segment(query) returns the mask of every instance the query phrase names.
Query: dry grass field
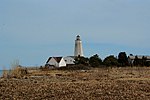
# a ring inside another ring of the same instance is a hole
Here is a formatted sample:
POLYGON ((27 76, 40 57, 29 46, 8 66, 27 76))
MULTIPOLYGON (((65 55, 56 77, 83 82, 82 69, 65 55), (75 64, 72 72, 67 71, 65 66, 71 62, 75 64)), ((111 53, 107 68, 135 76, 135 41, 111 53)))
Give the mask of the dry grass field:
POLYGON ((88 70, 73 70, 75 71, 57 70, 44 71, 36 70, 28 71, 29 73, 22 78, 8 78, 10 79, 5 78, 1 78, 0 81, 0 100, 149 100, 150 98, 150 68, 148 67, 125 67, 123 68, 95 68, 88 70))

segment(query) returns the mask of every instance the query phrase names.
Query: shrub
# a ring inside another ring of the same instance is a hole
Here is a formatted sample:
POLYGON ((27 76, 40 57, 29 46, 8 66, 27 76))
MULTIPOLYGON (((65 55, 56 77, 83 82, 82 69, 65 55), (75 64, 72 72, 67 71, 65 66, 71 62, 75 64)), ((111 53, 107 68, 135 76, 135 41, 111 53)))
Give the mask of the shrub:
POLYGON ((12 69, 8 71, 6 70, 3 71, 3 73, 2 77, 5 78, 20 78, 27 74, 28 73, 26 68, 22 68, 21 66, 16 66, 18 67, 15 67, 12 69))
POLYGON ((9 78, 10 72, 7 70, 3 70, 3 72, 2 77, 5 78, 9 78))
POLYGON ((10 76, 14 78, 20 78, 27 74, 27 69, 25 68, 20 67, 22 66, 19 66, 15 67, 15 68, 11 70, 11 75, 10 76))

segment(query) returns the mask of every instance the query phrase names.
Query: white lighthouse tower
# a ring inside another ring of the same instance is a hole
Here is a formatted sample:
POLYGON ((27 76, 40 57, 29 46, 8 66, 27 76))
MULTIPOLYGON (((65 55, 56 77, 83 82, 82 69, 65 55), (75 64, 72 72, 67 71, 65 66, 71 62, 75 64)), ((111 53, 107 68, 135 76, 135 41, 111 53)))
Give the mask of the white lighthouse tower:
POLYGON ((84 56, 83 53, 82 42, 79 35, 77 35, 75 42, 75 47, 74 56, 84 56))

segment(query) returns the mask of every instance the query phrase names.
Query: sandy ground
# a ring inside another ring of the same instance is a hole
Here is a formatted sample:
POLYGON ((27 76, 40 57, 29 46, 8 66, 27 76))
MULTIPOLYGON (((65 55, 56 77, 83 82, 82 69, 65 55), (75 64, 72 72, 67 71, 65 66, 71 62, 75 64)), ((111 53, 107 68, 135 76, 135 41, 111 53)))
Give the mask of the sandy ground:
POLYGON ((60 71, 56 70, 46 71, 30 71, 30 73, 20 79, 14 78, 7 79, 1 78, 0 81, 0 100, 149 100, 150 98, 150 68, 146 67, 136 68, 131 68, 127 67, 129 68, 97 68, 89 70, 67 71, 60 71))

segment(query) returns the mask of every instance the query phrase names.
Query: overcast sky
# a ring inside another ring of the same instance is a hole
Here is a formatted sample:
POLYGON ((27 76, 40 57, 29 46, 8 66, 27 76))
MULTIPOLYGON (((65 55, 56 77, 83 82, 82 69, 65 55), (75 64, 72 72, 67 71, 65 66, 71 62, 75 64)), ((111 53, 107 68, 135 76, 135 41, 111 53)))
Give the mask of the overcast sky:
POLYGON ((46 61, 49 56, 65 56, 74 54, 74 42, 76 35, 80 35, 83 43, 84 55, 89 57, 97 53, 102 59, 109 55, 113 55, 117 56, 119 52, 124 51, 128 54, 143 55, 150 55, 150 0, 0 0, 0 67, 3 68, 3 67, 8 68, 14 60, 19 60, 20 64, 26 66, 44 65, 46 61))

